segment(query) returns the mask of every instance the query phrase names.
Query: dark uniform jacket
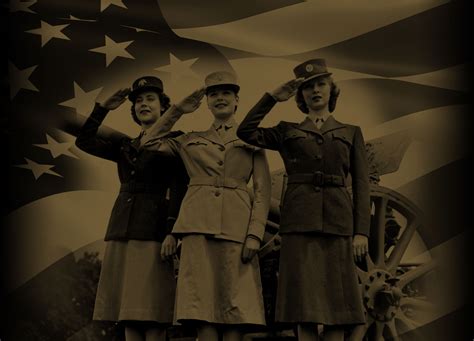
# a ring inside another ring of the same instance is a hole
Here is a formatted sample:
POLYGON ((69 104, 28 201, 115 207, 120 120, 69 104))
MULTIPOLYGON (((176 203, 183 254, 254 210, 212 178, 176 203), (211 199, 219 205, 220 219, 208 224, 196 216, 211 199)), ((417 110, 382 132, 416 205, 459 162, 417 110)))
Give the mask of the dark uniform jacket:
MULTIPOLYGON (((125 135, 118 135, 105 139, 97 134, 98 129, 108 112, 109 111, 96 104, 94 110, 81 129, 76 141, 78 147, 88 153, 117 163, 118 173, 121 184, 120 192, 115 202, 108 225, 105 240, 128 240, 133 239, 162 241, 166 235, 170 233, 179 211, 181 202, 186 192, 189 179, 183 164, 179 158, 160 155, 140 147, 140 138, 132 139, 125 135), (169 192, 169 201, 165 199, 169 192)), ((179 136, 183 132, 171 132, 168 136, 173 137, 179 136)))
POLYGON ((288 177, 288 183, 282 206, 280 225, 280 233, 297 232, 311 232, 315 231, 339 235, 369 234, 370 218, 370 207, 368 165, 363 136, 359 127, 340 123, 330 116, 319 130, 309 118, 301 123, 280 122, 277 126, 270 128, 257 128, 261 121, 276 103, 272 96, 265 94, 261 100, 254 106, 240 125, 236 134, 243 140, 253 145, 278 151, 283 159, 288 177), (352 199, 347 187, 352 182, 352 199))

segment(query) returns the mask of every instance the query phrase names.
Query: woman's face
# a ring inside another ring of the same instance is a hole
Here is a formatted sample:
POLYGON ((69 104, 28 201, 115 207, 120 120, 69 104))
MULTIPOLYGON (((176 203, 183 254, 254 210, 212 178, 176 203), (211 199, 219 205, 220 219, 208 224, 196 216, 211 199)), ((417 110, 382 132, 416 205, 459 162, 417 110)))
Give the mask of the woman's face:
POLYGON ((317 77, 307 82, 302 85, 302 95, 307 106, 309 110, 316 111, 323 109, 328 106, 330 96, 331 88, 331 80, 327 77, 317 77))
POLYGON ((238 97, 235 92, 229 89, 222 88, 222 89, 217 88, 215 89, 211 89, 207 94, 207 101, 208 107, 216 118, 224 119, 234 114, 238 103, 238 97))
POLYGON ((141 123, 147 125, 152 124, 160 117, 161 113, 161 105, 159 96, 156 92, 150 91, 146 91, 139 94, 136 98, 134 105, 135 112, 138 119, 141 123))

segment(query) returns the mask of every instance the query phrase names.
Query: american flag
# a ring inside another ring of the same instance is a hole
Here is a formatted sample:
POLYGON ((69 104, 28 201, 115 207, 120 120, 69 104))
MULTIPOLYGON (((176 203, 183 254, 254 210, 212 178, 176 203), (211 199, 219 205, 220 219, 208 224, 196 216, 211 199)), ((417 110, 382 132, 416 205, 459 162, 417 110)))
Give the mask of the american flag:
MULTIPOLYGON (((34 339, 40 335, 42 340, 70 340, 95 339, 83 336, 90 323, 91 301, 78 302, 77 284, 68 282, 64 277, 77 278, 84 253, 101 251, 108 217, 119 186, 114 164, 85 154, 73 145, 77 129, 91 111, 95 101, 100 101, 144 75, 156 75, 164 81, 166 94, 176 101, 200 87, 208 73, 218 70, 233 70, 238 76, 241 88, 237 120, 241 119, 265 92, 292 78, 292 67, 310 58, 325 58, 342 92, 334 115, 341 121, 361 126, 366 140, 382 145, 388 165, 380 184, 401 193, 418 205, 430 219, 429 232, 421 236, 425 249, 447 261, 445 291, 439 294, 449 298, 443 312, 420 328, 430 340, 445 340, 455 333, 464 336, 467 295, 465 276, 469 268, 463 252, 466 245, 468 222, 462 212, 468 212, 468 146, 466 142, 470 95, 466 75, 470 68, 470 56, 466 48, 472 41, 472 28, 465 16, 473 11, 470 1, 424 0, 349 1, 285 0, 264 1, 156 0, 12 0, 1 9, 8 14, 8 81, 2 82, 3 98, 9 103, 1 125, 8 147, 8 200, 4 208, 4 300, 9 308, 0 337, 6 340, 34 339), (72 304, 62 315, 58 303, 66 301, 72 304), (71 323, 65 314, 80 318, 71 323)), ((134 136, 140 129, 131 120, 129 103, 124 105, 107 116, 101 134, 113 134, 118 131, 134 136)), ((292 100, 278 105, 264 121, 264 126, 276 125, 280 120, 299 121, 303 119, 292 100)), ((206 129, 212 120, 204 102, 198 111, 183 118, 175 127, 184 131, 206 129)), ((269 152, 270 169, 277 171, 283 166, 277 153, 269 152)))

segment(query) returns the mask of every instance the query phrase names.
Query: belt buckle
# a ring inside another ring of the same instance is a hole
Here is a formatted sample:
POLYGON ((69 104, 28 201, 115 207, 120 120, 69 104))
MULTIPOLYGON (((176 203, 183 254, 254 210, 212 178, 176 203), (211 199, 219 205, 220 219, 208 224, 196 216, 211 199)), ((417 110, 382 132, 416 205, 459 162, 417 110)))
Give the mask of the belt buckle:
POLYGON ((220 188, 224 187, 225 183, 224 178, 219 176, 215 177, 215 179, 214 186, 218 188, 220 188))
POLYGON ((323 172, 319 171, 315 172, 314 171, 313 180, 313 185, 316 186, 321 187, 323 184, 323 176, 324 176, 323 172))

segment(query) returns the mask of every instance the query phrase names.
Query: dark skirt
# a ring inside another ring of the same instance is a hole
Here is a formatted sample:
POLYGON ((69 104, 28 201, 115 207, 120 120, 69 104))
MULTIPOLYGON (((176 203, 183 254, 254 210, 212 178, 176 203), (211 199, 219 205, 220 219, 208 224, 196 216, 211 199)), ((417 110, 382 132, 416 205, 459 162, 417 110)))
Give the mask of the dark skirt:
POLYGON ((182 246, 178 279, 176 307, 176 321, 181 322, 205 321, 210 323, 229 324, 265 325, 264 309, 258 257, 254 257, 251 262, 246 264, 242 263, 241 258, 243 244, 226 240, 210 238, 200 234, 186 235, 182 240, 182 246))
POLYGON ((285 323, 314 323, 326 325, 348 325, 365 323, 365 319, 361 295, 353 256, 352 237, 323 234, 283 234, 281 242, 279 279, 278 286, 276 308, 276 322, 285 323))
POLYGON ((175 299, 176 282, 174 276, 174 265, 168 261, 162 261, 160 255, 161 243, 154 241, 145 241, 132 240, 128 241, 107 241, 94 308, 93 320, 121 321, 125 320, 148 321, 169 324, 173 323, 173 314, 175 299))

